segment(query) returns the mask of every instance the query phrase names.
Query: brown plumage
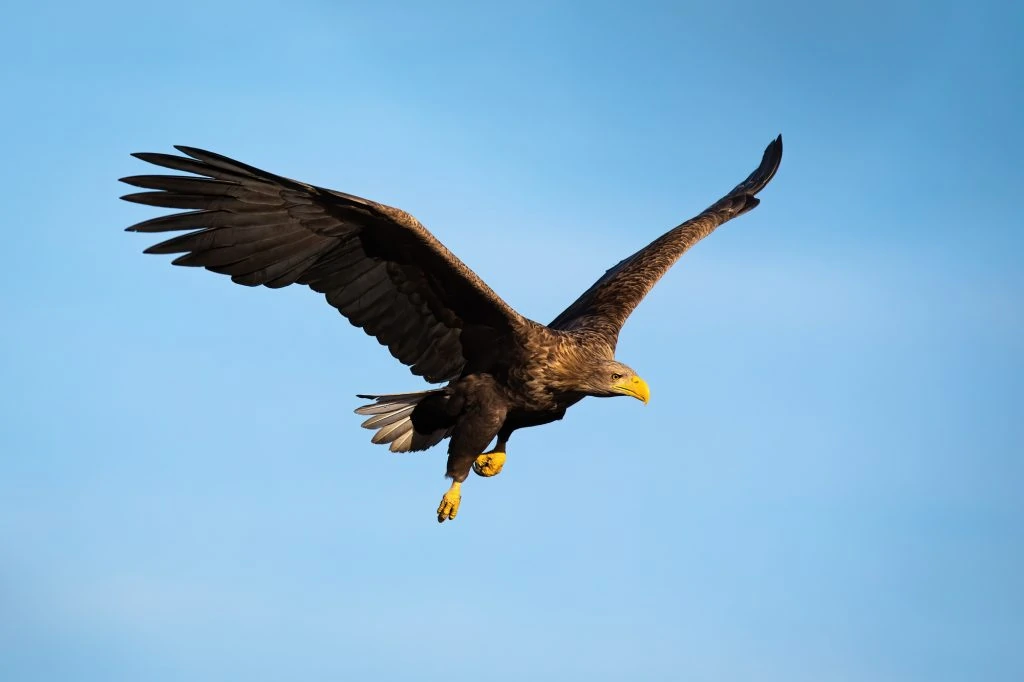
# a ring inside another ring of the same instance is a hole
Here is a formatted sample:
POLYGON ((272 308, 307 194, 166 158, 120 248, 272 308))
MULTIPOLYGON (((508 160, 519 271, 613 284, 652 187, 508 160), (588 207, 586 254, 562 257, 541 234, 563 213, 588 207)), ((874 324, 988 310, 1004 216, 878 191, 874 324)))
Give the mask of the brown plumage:
POLYGON ((176 147, 184 156, 149 153, 134 154, 145 162, 192 175, 139 175, 121 181, 148 191, 123 196, 124 200, 183 211, 135 224, 127 230, 143 232, 190 231, 148 248, 146 253, 181 254, 173 264, 203 267, 247 286, 281 287, 301 283, 320 293, 353 324, 371 334, 414 373, 445 387, 423 392, 362 397, 375 401, 355 411, 368 417, 362 425, 376 431, 373 442, 390 444, 391 451, 423 450, 450 436, 447 475, 454 483, 438 511, 439 521, 454 517, 459 505, 459 486, 473 467, 484 476, 500 472, 507 440, 515 430, 561 419, 568 407, 586 396, 630 395, 648 401, 648 386, 629 368, 613 358, 618 335, 629 314, 687 249, 725 222, 757 206, 756 194, 772 179, 782 159, 781 135, 766 148, 760 167, 723 198, 615 266, 547 326, 519 315, 408 213, 372 201, 278 176, 213 153, 189 147, 176 147), (491 453, 480 454, 497 435, 498 445, 491 453))

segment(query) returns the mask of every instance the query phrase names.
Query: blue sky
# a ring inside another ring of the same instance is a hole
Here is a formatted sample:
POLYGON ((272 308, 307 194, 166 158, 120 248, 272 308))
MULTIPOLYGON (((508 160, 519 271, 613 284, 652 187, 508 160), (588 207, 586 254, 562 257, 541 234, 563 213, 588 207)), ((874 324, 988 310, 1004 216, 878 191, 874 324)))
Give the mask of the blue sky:
POLYGON ((1024 11, 1019 3, 716 3, 713 9, 666 3, 280 3, 24 3, 7 11, 0 31, 5 257, 1 272, 0 415, 0 678, 7 680, 558 680, 1005 681, 1024 679, 1024 419, 1024 280, 1020 210, 1024 140, 1024 11), (253 290, 140 253, 152 240, 121 229, 158 212, 118 201, 120 177, 146 171, 130 151, 167 151, 173 143, 206 147, 285 175, 373 198, 409 210, 523 314, 547 322, 616 261, 716 199, 755 167, 765 144, 781 131, 787 145, 782 167, 756 211, 728 225, 686 255, 634 314, 622 335, 618 355, 651 383, 653 402, 590 399, 559 423, 515 435, 501 476, 467 481, 459 519, 439 527, 432 513, 445 487, 443 450, 398 457, 371 443, 353 411, 356 392, 412 390, 419 381, 308 290, 253 290))

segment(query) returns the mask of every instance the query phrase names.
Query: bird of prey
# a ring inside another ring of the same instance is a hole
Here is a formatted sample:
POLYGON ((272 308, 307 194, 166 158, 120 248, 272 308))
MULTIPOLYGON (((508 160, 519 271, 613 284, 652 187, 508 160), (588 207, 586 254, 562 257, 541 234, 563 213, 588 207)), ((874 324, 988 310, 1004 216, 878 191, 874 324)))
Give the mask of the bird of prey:
POLYGON ((782 159, 781 135, 768 145, 758 168, 722 198, 611 268, 551 323, 542 325, 516 312, 409 213, 367 199, 289 179, 201 149, 177 145, 180 154, 136 153, 138 159, 182 174, 136 175, 121 181, 148 190, 123 196, 126 201, 180 211, 134 224, 127 230, 148 233, 188 231, 146 249, 147 254, 181 254, 172 263, 228 275, 238 284, 276 288, 299 283, 325 295, 328 303, 384 346, 416 375, 442 387, 409 393, 358 396, 372 402, 355 410, 368 418, 361 425, 375 431, 372 443, 389 444, 391 452, 421 451, 449 438, 446 476, 452 481, 437 510, 438 522, 455 518, 461 503, 461 485, 472 470, 483 477, 497 475, 505 464, 507 443, 514 430, 559 421, 569 407, 585 397, 629 396, 647 403, 650 395, 647 383, 614 356, 618 335, 629 314, 683 253, 722 224, 756 207, 756 195, 771 181, 782 159))

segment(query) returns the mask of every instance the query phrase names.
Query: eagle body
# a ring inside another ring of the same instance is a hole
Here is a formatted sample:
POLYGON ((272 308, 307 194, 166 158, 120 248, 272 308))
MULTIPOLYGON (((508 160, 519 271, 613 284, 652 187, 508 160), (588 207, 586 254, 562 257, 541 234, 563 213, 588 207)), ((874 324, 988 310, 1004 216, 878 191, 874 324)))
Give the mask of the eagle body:
POLYGON ((450 437, 447 477, 462 483, 466 479, 476 458, 495 437, 504 446, 516 429, 545 424, 561 419, 569 407, 586 396, 586 387, 575 380, 585 374, 579 369, 593 363, 587 359, 596 352, 611 361, 610 349, 602 353, 603 347, 586 344, 580 334, 557 331, 527 320, 529 328, 518 333, 523 342, 514 352, 497 354, 492 364, 463 374, 439 390, 395 396, 360 395, 377 402, 358 411, 364 414, 380 414, 381 406, 396 405, 395 412, 385 411, 389 416, 399 412, 404 419, 370 419, 364 424, 369 428, 378 428, 377 442, 398 443, 398 451, 424 449, 433 445, 430 441, 418 442, 414 440, 418 434, 443 434, 450 437), (400 438, 404 436, 411 438, 407 447, 400 438))
POLYGON ((618 335, 629 314, 683 253, 721 224, 756 207, 756 195, 773 178, 783 155, 781 136, 767 146, 758 169, 718 201, 611 268, 551 323, 544 325, 524 317, 509 306, 409 213, 363 198, 285 178, 208 151, 179 145, 180 155, 137 153, 136 158, 183 174, 137 175, 121 181, 148 190, 123 196, 127 201, 179 210, 129 227, 136 232, 186 232, 148 248, 147 253, 178 254, 175 265, 200 267, 229 276, 238 284, 276 288, 300 283, 318 292, 353 324, 373 336, 415 374, 443 387, 412 393, 358 396, 373 401, 355 411, 367 417, 362 426, 376 431, 372 439, 396 452, 423 450, 449 438, 447 472, 453 483, 438 508, 438 521, 454 518, 461 502, 461 484, 473 470, 484 477, 499 473, 505 462, 507 442, 515 430, 561 420, 568 408, 585 397, 630 396, 648 402, 649 387, 631 368, 614 359, 618 335), (494 449, 483 452, 496 439, 494 449))

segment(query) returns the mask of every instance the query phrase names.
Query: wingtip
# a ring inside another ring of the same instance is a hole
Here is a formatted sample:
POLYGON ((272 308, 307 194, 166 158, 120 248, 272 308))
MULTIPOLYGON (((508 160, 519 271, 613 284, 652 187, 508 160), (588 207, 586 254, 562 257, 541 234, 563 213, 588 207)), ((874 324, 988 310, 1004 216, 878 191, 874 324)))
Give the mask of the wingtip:
POLYGON ((142 161, 156 165, 162 165, 161 161, 166 158, 179 158, 172 155, 158 152, 133 152, 129 155, 142 161))
POLYGON ((214 159, 221 158, 228 160, 227 157, 196 147, 187 145, 177 145, 173 145, 175 150, 193 159, 204 162, 209 162, 212 157, 214 159))
MULTIPOLYGON (((733 189, 726 198, 734 197, 738 195, 743 195, 749 198, 759 193, 774 177, 781 164, 782 154, 782 138, 781 133, 768 144, 764 150, 761 161, 756 169, 742 182, 733 189)), ((741 212, 745 212, 757 205, 749 202, 741 212)))
POLYGON ((755 194, 766 186, 775 175, 781 163, 783 152, 783 141, 781 133, 765 148, 761 164, 755 172, 753 177, 757 177, 756 187, 752 192, 755 194))

